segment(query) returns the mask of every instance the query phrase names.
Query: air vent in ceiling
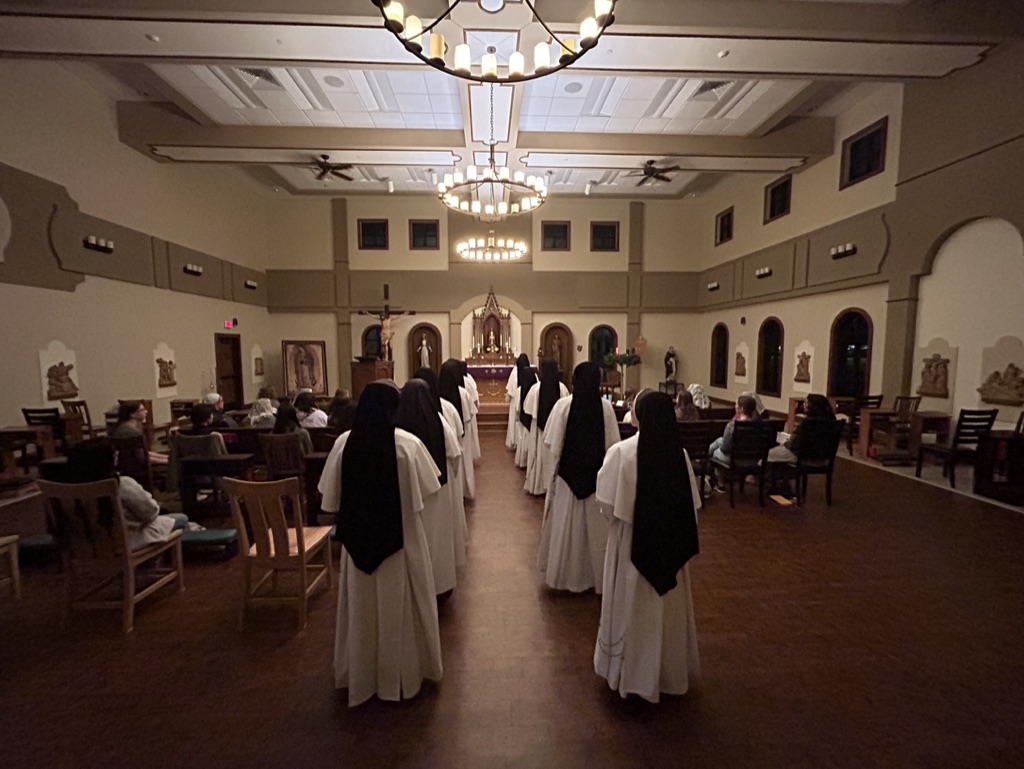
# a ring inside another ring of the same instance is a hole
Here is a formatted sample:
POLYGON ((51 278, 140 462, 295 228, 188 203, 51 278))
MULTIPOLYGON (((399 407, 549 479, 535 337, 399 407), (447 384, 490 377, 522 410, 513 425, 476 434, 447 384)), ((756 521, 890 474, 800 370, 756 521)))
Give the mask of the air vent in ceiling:
POLYGON ((734 81, 714 81, 708 80, 702 82, 691 98, 692 100, 703 101, 718 101, 734 81))
POLYGON ((264 68, 254 68, 240 67, 235 70, 250 88, 255 88, 261 83, 269 84, 279 89, 283 88, 281 84, 269 70, 264 68))

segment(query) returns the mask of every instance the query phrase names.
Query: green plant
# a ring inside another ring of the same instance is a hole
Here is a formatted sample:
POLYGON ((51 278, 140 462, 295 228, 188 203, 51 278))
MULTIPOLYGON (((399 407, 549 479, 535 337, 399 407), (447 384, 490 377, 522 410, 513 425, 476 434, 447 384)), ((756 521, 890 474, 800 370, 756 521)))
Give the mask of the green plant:
POLYGON ((619 366, 631 366, 640 364, 641 360, 640 356, 634 353, 625 353, 623 354, 610 354, 605 356, 603 363, 604 367, 608 369, 613 369, 619 366))

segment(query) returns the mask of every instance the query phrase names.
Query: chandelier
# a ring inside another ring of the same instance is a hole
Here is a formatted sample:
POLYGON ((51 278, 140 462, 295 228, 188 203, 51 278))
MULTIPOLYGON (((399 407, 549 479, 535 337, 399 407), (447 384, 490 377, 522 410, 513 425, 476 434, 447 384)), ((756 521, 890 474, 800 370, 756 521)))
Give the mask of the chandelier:
MULTIPOLYGON (((406 16, 402 3, 397 0, 370 0, 381 11, 385 28, 392 32, 407 50, 426 64, 454 76, 478 82, 514 83, 533 79, 559 71, 572 64, 595 46, 608 27, 615 21, 614 10, 617 0, 594 0, 594 15, 586 17, 580 24, 578 50, 575 39, 558 37, 538 14, 531 0, 523 0, 535 19, 550 37, 550 41, 540 41, 533 47, 533 71, 526 71, 526 56, 518 50, 510 54, 507 62, 499 64, 495 50, 489 50, 481 56, 479 66, 473 65, 474 56, 468 43, 462 42, 456 45, 450 62, 446 59, 448 48, 443 34, 432 31, 438 24, 448 18, 462 0, 447 2, 447 10, 426 26, 420 18, 414 15, 406 16), (557 46, 557 62, 552 64, 551 43, 557 46)), ((487 12, 496 13, 505 6, 504 0, 479 0, 481 7, 487 12)))
POLYGON ((527 175, 522 171, 513 172, 506 166, 497 166, 495 158, 494 117, 494 96, 492 84, 490 95, 490 132, 488 166, 479 168, 475 165, 468 165, 464 172, 457 169, 452 173, 446 173, 438 186, 438 196, 445 205, 452 210, 476 216, 483 221, 499 221, 504 218, 530 212, 540 207, 547 199, 547 183, 544 176, 527 175))
POLYGON ((522 241, 516 241, 512 239, 496 238, 492 229, 486 238, 473 238, 457 243, 455 252, 462 258, 469 261, 488 261, 492 262, 515 261, 523 258, 527 251, 526 243, 522 241))

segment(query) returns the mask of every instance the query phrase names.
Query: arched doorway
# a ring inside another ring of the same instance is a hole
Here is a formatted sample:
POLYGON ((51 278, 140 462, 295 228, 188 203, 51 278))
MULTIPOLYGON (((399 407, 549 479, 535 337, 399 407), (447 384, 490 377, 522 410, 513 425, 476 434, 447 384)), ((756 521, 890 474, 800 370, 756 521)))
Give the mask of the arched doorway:
POLYGON ((540 338, 540 347, 541 357, 550 357, 558 363, 561 380, 567 384, 571 381, 573 362, 573 336, 568 327, 559 323, 554 323, 546 327, 542 332, 540 338))
POLYGON ((711 341, 711 367, 709 384, 714 387, 723 388, 728 387, 729 341, 729 334, 727 326, 719 322, 713 329, 711 341))
POLYGON ((603 367, 606 356, 613 353, 618 344, 617 333, 613 328, 607 325, 599 325, 592 330, 589 337, 589 361, 596 363, 603 367))
POLYGON ((362 357, 373 358, 381 358, 381 325, 377 324, 368 327, 363 331, 361 345, 362 357))
POLYGON ((838 397, 851 397, 868 394, 870 383, 870 371, 873 328, 870 317, 863 309, 851 308, 840 313, 833 322, 830 337, 828 395, 838 397))
POLYGON ((442 359, 442 350, 440 332, 435 326, 429 323, 420 323, 413 327, 410 332, 407 345, 408 349, 409 373, 411 377, 419 368, 423 367, 422 347, 426 344, 428 367, 436 373, 439 373, 442 359))
POLYGON ((770 317, 762 323, 758 337, 757 383, 756 393, 777 397, 781 396, 782 380, 784 333, 783 325, 778 318, 770 317))

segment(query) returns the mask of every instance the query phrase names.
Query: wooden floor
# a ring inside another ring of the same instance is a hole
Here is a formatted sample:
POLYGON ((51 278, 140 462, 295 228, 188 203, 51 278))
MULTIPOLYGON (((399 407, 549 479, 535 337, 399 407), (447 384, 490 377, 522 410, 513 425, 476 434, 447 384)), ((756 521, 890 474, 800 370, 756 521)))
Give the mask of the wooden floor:
POLYGON ((272 609, 256 612, 246 632, 235 629, 240 563, 188 563, 186 592, 143 603, 131 638, 121 637, 116 613, 80 617, 66 635, 55 630, 59 577, 54 566, 26 567, 23 602, 0 599, 0 767, 558 767, 1004 767, 1024 765, 1024 519, 1018 514, 843 460, 838 466, 835 506, 826 509, 819 478, 813 480, 807 508, 757 508, 750 497, 733 511, 719 495, 700 516, 701 552, 691 565, 703 677, 691 694, 655 705, 619 699, 592 670, 592 656, 599 611, 598 597, 549 594, 537 586, 534 570, 542 503, 521 493, 522 478, 498 433, 487 433, 478 475, 479 500, 470 511, 470 558, 452 598, 440 611, 445 679, 406 704, 371 702, 353 711, 333 688, 331 664, 336 592, 314 598, 307 630, 295 632, 293 612, 272 609))

